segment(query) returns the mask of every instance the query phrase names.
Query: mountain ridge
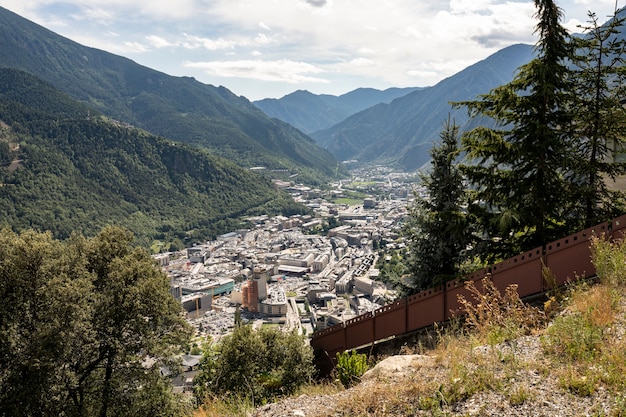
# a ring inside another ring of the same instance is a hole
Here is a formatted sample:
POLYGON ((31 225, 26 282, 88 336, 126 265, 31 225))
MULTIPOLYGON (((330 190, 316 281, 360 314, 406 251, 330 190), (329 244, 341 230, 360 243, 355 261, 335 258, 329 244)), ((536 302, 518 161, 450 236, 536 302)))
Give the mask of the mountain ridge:
POLYGON ((74 231, 93 236, 106 224, 119 224, 133 231, 141 245, 149 246, 156 240, 162 241, 166 250, 173 243, 177 249, 240 227, 242 215, 269 212, 291 214, 307 212, 305 208, 297 205, 289 196, 275 189, 269 179, 194 147, 153 135, 147 132, 109 119, 32 75, 15 69, 0 68, 0 212, 4 213, 0 221, 0 227, 10 227, 15 230, 31 228, 51 231, 55 237, 68 238, 74 231))
POLYGON ((437 138, 442 125, 448 114, 462 129, 467 129, 469 123, 477 123, 470 120, 465 109, 452 109, 451 102, 475 99, 478 95, 488 93, 491 89, 510 81, 518 68, 529 61, 533 55, 533 46, 524 44, 516 44, 503 49, 430 87, 415 91, 397 99, 388 104, 378 104, 354 115, 330 128, 310 134, 319 144, 327 149, 339 160, 358 160, 362 163, 394 165, 405 170, 416 170, 429 160, 429 150, 437 138))
POLYGON ((217 87, 201 83, 190 77, 174 77, 140 65, 129 59, 78 44, 1 7, 0 8, 0 67, 15 68, 31 73, 78 100, 91 105, 105 115, 170 139, 206 148, 217 155, 235 161, 243 167, 266 166, 271 169, 285 169, 298 174, 301 180, 317 184, 325 182, 334 176, 346 173, 330 153, 320 147, 310 138, 288 124, 268 117, 245 98, 237 96, 224 87, 217 87))
POLYGON ((325 94, 317 95, 305 90, 297 90, 279 99, 265 99, 256 101, 252 103, 271 117, 277 118, 290 124, 308 134, 330 127, 344 120, 351 115, 380 103, 388 103, 420 88, 416 87, 401 88, 393 87, 383 90, 379 90, 372 88, 359 88, 338 96, 325 94))

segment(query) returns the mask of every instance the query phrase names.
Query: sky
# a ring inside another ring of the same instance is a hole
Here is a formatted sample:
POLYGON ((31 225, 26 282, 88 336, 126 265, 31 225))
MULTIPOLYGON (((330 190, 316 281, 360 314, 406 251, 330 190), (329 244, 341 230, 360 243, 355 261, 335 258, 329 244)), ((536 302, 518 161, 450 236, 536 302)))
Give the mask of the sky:
MULTIPOLYGON (((252 100, 279 98, 296 90, 307 90, 315 94, 340 95, 360 87, 378 88, 431 86, 507 46, 518 43, 535 44, 534 1, 498 0, 62 0, 0 0, 0 5, 63 36, 82 44, 129 58, 138 63, 174 76, 191 76, 204 83, 225 87, 252 100)), ((604 23, 616 7, 624 7, 625 0, 556 0, 565 15, 561 23, 572 32, 580 32, 579 26, 588 21, 588 11, 593 12, 604 23)))

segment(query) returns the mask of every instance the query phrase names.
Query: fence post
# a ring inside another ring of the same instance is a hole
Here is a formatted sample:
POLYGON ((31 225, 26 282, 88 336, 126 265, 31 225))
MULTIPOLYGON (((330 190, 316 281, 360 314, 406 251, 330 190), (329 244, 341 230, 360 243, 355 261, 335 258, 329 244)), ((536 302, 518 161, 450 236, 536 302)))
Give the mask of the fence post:
POLYGON ((442 317, 443 317, 445 321, 445 317, 446 319, 448 309, 447 308, 447 292, 448 282, 447 282, 443 284, 443 313, 442 317))

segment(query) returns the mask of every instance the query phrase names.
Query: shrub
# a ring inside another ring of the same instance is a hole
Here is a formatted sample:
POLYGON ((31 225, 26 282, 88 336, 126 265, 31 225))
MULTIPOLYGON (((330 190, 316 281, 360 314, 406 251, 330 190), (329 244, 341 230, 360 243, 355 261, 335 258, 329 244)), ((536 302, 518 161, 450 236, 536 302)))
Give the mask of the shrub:
POLYGON ((595 286, 590 288, 584 285, 579 287, 571 297, 567 314, 556 317, 551 325, 547 330, 543 341, 544 349, 549 353, 567 358, 574 361, 594 359, 600 352, 605 342, 605 332, 614 321, 618 296, 615 291, 605 286, 595 286))
POLYGON ((573 360, 591 359, 595 356, 597 349, 601 346, 603 333, 601 328, 593 325, 588 314, 578 312, 564 316, 557 317, 549 328, 544 339, 544 347, 548 352, 558 356, 564 356, 573 360))
POLYGON ((624 274, 624 265, 626 265, 626 244, 623 239, 613 241, 609 241, 601 237, 592 237, 591 242, 592 261, 596 269, 596 273, 600 281, 605 284, 614 287, 623 286, 626 282, 626 274, 624 274))
POLYGON ((266 328, 256 331, 249 325, 236 327, 232 334, 226 336, 217 344, 205 344, 205 350, 200 365, 201 371, 194 380, 194 390, 198 400, 202 401, 213 396, 229 396, 233 398, 246 398, 254 404, 260 404, 284 395, 290 395, 302 385, 311 381, 314 372, 312 348, 304 341, 303 337, 295 332, 285 333, 275 328, 266 328))
POLYGON ((368 369, 366 354, 359 354, 353 351, 350 352, 343 352, 337 353, 337 363, 336 370, 338 378, 345 387, 350 387, 360 382, 361 377, 368 369))

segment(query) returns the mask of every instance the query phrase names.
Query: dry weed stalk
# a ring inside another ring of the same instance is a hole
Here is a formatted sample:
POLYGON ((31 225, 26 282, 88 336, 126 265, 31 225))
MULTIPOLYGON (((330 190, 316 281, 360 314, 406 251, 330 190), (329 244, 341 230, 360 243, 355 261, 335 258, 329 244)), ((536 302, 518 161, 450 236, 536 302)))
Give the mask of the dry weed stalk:
POLYGON ((466 314, 466 324, 476 330, 478 334, 491 343, 498 343, 524 335, 530 334, 532 330, 541 326, 545 321, 545 316, 541 310, 526 304, 521 300, 517 291, 517 284, 510 284, 502 294, 492 281, 489 274, 481 280, 482 291, 478 289, 473 281, 465 282, 465 288, 469 291, 473 301, 466 298, 462 295, 458 295, 458 300, 466 314))

